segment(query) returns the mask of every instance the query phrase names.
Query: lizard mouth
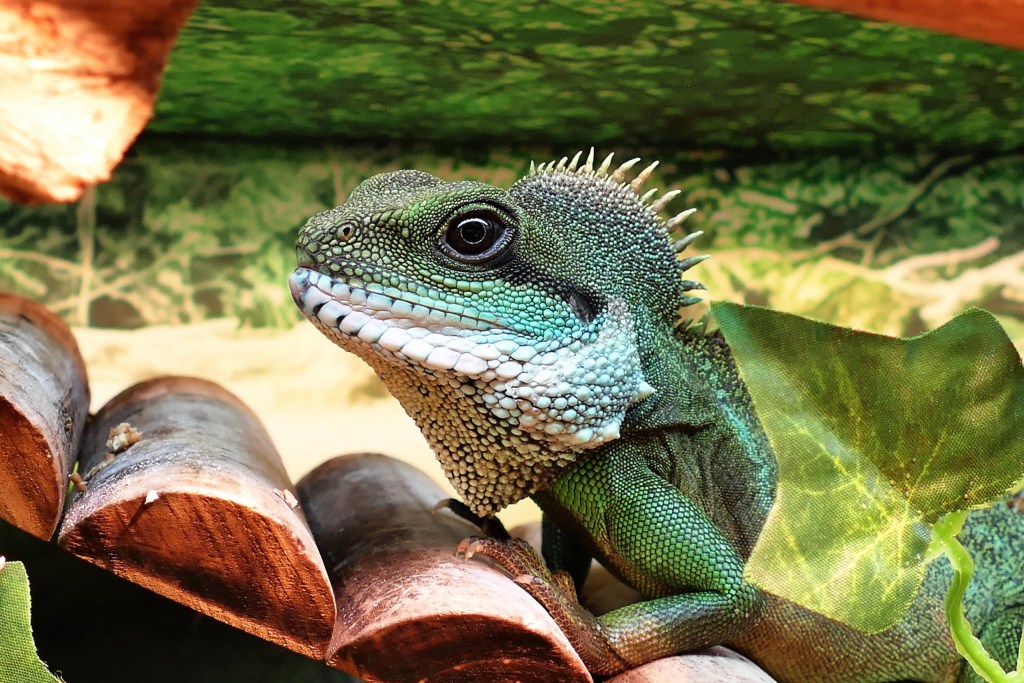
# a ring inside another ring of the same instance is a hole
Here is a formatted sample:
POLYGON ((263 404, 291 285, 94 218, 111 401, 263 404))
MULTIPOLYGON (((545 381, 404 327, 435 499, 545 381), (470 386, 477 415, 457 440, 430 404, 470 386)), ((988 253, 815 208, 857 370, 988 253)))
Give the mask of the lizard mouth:
POLYGON ((485 372, 501 354, 493 351, 494 344, 480 344, 480 334, 504 336, 509 334, 496 320, 472 308, 455 303, 444 302, 427 304, 421 297, 371 282, 340 281, 301 265, 290 275, 289 284, 293 299, 304 315, 327 335, 345 347, 351 342, 362 342, 379 353, 418 363, 437 370, 450 370, 473 375, 485 372))
POLYGON ((429 302, 424 298, 390 287, 371 282, 365 284, 355 280, 341 281, 307 267, 300 266, 293 273, 289 281, 293 299, 303 312, 316 317, 327 326, 338 327, 347 320, 346 332, 359 331, 365 323, 355 312, 380 321, 389 320, 389 325, 403 328, 422 327, 431 331, 445 331, 451 333, 472 330, 490 330, 500 326, 496 319, 472 308, 455 303, 429 302))

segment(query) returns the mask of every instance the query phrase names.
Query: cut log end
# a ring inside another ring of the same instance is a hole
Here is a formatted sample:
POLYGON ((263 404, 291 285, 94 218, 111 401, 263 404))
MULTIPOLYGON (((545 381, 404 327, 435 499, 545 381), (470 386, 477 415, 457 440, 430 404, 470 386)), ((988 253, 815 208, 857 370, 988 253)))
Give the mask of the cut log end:
POLYGON ((1024 49, 1024 33, 1020 28, 1024 19, 1024 2, 1017 1, 939 0, 789 0, 821 9, 837 11, 859 16, 872 20, 890 22, 931 30, 1013 48, 1024 49))
POLYGON ((407 464, 382 456, 368 454, 335 458, 312 471, 298 485, 300 501, 329 566, 338 604, 338 622, 327 660, 333 665, 369 680, 396 683, 419 681, 591 681, 586 669, 553 620, 538 603, 510 579, 485 563, 456 557, 454 551, 459 541, 475 532, 472 526, 450 514, 431 512, 436 503, 447 495, 424 474, 407 464))
POLYGON ((64 476, 65 468, 56 463, 49 442, 37 423, 24 414, 15 403, 6 397, 0 395, 0 500, 0 518, 42 540, 49 540, 55 531, 63 504, 66 482, 64 476))
POLYGON ((305 520, 289 499, 290 486, 276 450, 259 421, 238 399, 218 386, 196 378, 159 378, 130 388, 110 401, 91 422, 84 441, 80 468, 87 480, 87 490, 75 494, 59 533, 59 544, 78 556, 205 614, 310 657, 324 659, 335 623, 335 602, 323 563, 305 520))
MULTIPOLYGON (((333 628, 334 600, 315 549, 297 542, 294 529, 280 519, 289 516, 284 508, 271 512, 268 507, 288 507, 278 496, 257 495, 242 503, 220 497, 214 492, 167 490, 166 482, 161 490, 132 486, 133 491, 108 502, 62 528, 59 543, 67 550, 126 579, 240 629, 313 658, 324 659, 333 628)), ((102 489, 95 485, 87 495, 104 495, 102 489)), ((183 471, 170 478, 180 482, 183 471)))
MULTIPOLYGON (((396 683, 404 681, 428 683, 475 683, 481 681, 518 681, 524 683, 570 682, 591 680, 574 661, 566 658, 545 634, 525 628, 514 628, 500 616, 489 617, 478 615, 438 615, 433 617, 398 623, 374 633, 372 637, 353 642, 328 662, 336 668, 356 672, 369 682, 396 683)), ((443 603, 444 594, 438 594, 433 599, 443 603)))
POLYGON ((0 518, 40 538, 49 539, 56 528, 63 506, 68 478, 84 429, 89 405, 89 392, 84 363, 72 334, 62 320, 39 304, 18 296, 0 293, 0 493, 0 518))
POLYGON ((176 35, 198 0, 158 0, 142 3, 121 0, 98 2, 44 0, 33 2, 0 3, 0 29, 6 39, 0 43, 0 80, 4 85, 4 96, 0 102, 0 194, 20 202, 75 201, 86 187, 107 179, 126 149, 149 120, 163 67, 176 35))

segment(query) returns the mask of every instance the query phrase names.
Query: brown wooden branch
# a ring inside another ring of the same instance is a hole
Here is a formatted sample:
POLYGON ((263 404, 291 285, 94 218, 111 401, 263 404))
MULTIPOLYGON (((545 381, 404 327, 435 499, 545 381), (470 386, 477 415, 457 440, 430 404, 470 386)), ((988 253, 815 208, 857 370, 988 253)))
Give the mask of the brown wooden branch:
POLYGON ((338 457, 318 467, 298 484, 299 497, 330 571, 338 606, 338 623, 329 651, 329 663, 371 681, 445 683, 485 681, 546 680, 568 683, 591 681, 583 665, 547 612, 512 580, 489 565, 456 557, 453 552, 459 541, 477 530, 446 512, 431 513, 432 506, 448 496, 424 474, 406 463, 375 454, 338 457))
POLYGON ((104 181, 151 116, 162 70, 176 34, 196 5, 198 0, 152 0, 144 3, 131 0, 0 0, 0 80, 4 91, 0 103, 0 194, 19 202, 74 201, 86 186, 104 181))
POLYGON ((59 534, 60 544, 72 553, 136 583, 246 631, 312 657, 323 658, 335 622, 335 606, 325 568, 295 500, 281 460, 259 420, 238 399, 220 387, 203 380, 165 377, 136 385, 114 398, 96 415, 86 434, 79 471, 88 477, 86 492, 75 494, 59 534))
POLYGON ((724 647, 713 647, 701 652, 657 660, 612 678, 606 683, 774 683, 774 679, 764 672, 748 659, 724 647))
POLYGON ((789 1, 824 9, 839 11, 868 18, 923 28, 1024 50, 1024 0, 791 0, 789 1))
POLYGON ((90 187, 84 190, 81 198, 76 208, 76 220, 79 243, 80 265, 80 275, 74 323, 84 326, 89 324, 89 314, 91 302, 91 289, 94 272, 96 219, 96 188, 90 187))
POLYGON ((995 293, 1009 300, 1024 300, 1024 251, 1011 254, 984 266, 967 269, 943 283, 942 288, 936 288, 934 283, 921 278, 919 272, 926 268, 959 266, 992 253, 1000 245, 997 238, 991 237, 971 247, 910 257, 878 272, 877 278, 897 292, 913 297, 922 302, 919 309, 923 319, 934 325, 941 324, 960 311, 967 302, 980 302, 988 293, 995 293))
POLYGON ((818 243, 808 250, 802 251, 794 251, 793 256, 797 261, 813 260, 842 248, 859 249, 866 252, 870 243, 866 240, 858 239, 855 231, 846 231, 834 238, 818 243))
MULTIPOLYGON (((1000 247, 1000 240, 993 236, 969 247, 916 255, 909 257, 891 265, 884 272, 887 280, 893 281, 904 280, 912 276, 917 276, 921 270, 932 268, 946 268, 956 266, 985 257, 1000 247)), ((1010 257, 1019 261, 1020 257, 1010 257)))
POLYGON ((80 265, 74 262, 40 253, 13 249, 5 249, 0 249, 0 259, 9 260, 24 260, 37 263, 50 269, 59 275, 66 274, 70 276, 78 275, 80 272, 80 265))
MULTIPOLYGON (((185 237, 177 248, 169 250, 162 254, 146 267, 141 269, 134 269, 124 272, 117 264, 98 269, 93 279, 97 284, 90 289, 91 300, 95 300, 103 296, 124 297, 126 293, 136 288, 138 284, 152 281, 158 273, 170 264, 185 261, 188 250, 184 248, 189 242, 199 238, 198 234, 185 237)), ((49 304, 52 309, 60 311, 73 311, 78 304, 79 298, 77 293, 69 297, 49 304)))
POLYGON ((49 539, 53 534, 63 509, 67 482, 85 426, 89 404, 89 391, 84 363, 71 332, 59 318, 31 300, 0 293, 0 518, 40 538, 49 539))

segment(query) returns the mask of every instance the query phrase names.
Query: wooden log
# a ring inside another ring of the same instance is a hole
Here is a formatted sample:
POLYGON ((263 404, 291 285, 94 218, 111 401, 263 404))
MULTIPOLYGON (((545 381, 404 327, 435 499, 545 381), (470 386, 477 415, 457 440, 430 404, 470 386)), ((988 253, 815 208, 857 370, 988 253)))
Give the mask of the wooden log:
POLYGON ((89 391, 85 367, 72 333, 60 319, 33 301, 9 294, 0 294, 0 518, 41 539, 52 538, 63 509, 68 479, 85 426, 89 408, 89 391))
POLYGON ((299 497, 330 571, 338 606, 338 622, 328 653, 328 663, 370 681, 439 683, 524 681, 591 681, 586 669, 546 611, 509 578, 484 563, 455 557, 456 543, 475 532, 474 527, 446 512, 431 513, 432 507, 447 495, 424 474, 409 465, 384 456, 365 454, 335 458, 315 469, 298 483, 299 497))
POLYGON ((1018 49, 1024 49, 1024 0, 789 0, 818 8, 843 12, 867 18, 933 30, 1018 49))
POLYGON ((165 61, 179 30, 196 5, 198 0, 104 0, 0 0, 0 80, 3 96, 0 100, 0 194, 19 202, 72 201, 79 197, 85 187, 104 181, 151 116, 165 61))
POLYGON ((323 659, 334 626, 335 606, 326 571, 294 496, 278 454, 257 417, 235 397, 213 383, 189 378, 165 377, 135 385, 108 402, 95 417, 86 433, 80 468, 87 480, 87 491, 75 494, 59 533, 59 543, 69 551, 120 576, 241 629, 311 657, 323 659))
POLYGON ((748 659, 724 647, 713 647, 700 652, 657 660, 609 679, 606 683, 774 683, 774 680, 748 659))

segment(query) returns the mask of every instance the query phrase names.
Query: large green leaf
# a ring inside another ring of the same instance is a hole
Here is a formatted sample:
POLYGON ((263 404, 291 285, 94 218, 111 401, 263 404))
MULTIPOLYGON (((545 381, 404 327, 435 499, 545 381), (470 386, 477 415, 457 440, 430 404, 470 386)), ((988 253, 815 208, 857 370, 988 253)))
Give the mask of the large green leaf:
POLYGON ((19 562, 5 562, 0 557, 0 680, 23 683, 53 683, 57 680, 38 657, 32 637, 30 618, 30 603, 28 577, 24 565, 19 562))
POLYGON ((747 577, 761 588, 865 631, 880 631, 898 622, 915 597, 925 571, 932 524, 943 514, 985 504, 1006 492, 1024 476, 1024 374, 1019 356, 997 321, 986 311, 971 309, 930 333, 908 339, 887 337, 827 324, 762 308, 716 302, 712 307, 779 462, 778 497, 747 566, 747 577))

